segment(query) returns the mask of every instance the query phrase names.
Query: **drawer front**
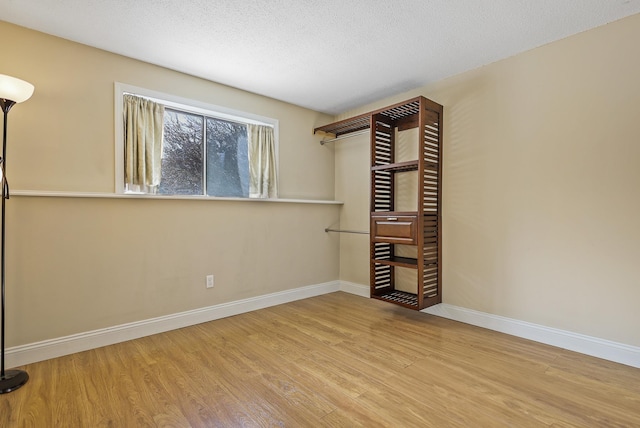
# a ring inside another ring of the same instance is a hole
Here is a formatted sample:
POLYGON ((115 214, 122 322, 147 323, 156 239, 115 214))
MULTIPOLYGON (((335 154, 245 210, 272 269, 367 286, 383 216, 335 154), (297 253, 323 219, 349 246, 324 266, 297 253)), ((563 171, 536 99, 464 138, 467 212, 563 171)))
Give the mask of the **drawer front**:
POLYGON ((416 233, 417 227, 417 217, 410 215, 399 215, 395 216, 391 214, 383 215, 371 214, 371 228, 372 240, 375 242, 385 242, 394 244, 417 245, 417 237, 416 233))

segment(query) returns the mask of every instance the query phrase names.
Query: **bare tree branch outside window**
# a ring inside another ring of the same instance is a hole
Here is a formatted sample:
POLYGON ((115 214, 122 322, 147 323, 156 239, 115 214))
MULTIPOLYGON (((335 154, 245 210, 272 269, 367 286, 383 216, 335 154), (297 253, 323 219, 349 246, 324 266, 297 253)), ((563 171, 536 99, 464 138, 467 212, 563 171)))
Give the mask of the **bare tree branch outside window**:
POLYGON ((203 195, 203 126, 204 118, 197 115, 166 109, 164 120, 164 137, 161 174, 161 180, 158 193, 166 194, 203 195))

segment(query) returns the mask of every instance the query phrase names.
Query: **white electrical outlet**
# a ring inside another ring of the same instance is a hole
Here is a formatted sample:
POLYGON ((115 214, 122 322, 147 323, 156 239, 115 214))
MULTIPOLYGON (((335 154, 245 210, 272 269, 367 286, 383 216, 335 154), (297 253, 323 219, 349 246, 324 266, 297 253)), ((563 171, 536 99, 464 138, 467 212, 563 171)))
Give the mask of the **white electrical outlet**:
POLYGON ((214 275, 207 275, 206 278, 206 288, 213 288, 214 286, 214 275))

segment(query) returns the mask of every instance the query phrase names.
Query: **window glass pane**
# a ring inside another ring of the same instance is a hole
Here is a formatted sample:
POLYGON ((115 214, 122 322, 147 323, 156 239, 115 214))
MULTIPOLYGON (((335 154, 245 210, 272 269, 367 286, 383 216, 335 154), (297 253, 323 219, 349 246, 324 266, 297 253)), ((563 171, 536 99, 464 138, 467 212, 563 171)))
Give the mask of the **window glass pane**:
POLYGON ((249 173, 247 132, 246 125, 213 118, 206 118, 207 134, 207 192, 208 196, 231 197, 249 197, 249 173))
POLYGON ((203 124, 204 118, 201 116, 173 110, 165 109, 164 124, 164 137, 162 161, 162 179, 157 193, 166 194, 200 195, 204 194, 203 185, 203 124))

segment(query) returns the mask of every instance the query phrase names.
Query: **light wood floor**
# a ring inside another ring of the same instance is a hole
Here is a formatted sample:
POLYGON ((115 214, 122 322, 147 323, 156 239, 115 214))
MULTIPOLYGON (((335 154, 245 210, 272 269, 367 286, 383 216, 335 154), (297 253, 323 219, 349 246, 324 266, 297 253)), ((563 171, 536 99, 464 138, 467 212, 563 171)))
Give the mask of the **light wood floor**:
POLYGON ((0 427, 200 427, 277 426, 298 427, 497 427, 501 426, 520 427, 640 427, 640 370, 409 310, 390 304, 342 293, 334 293, 26 366, 31 378, 26 387, 0 397, 0 427))

